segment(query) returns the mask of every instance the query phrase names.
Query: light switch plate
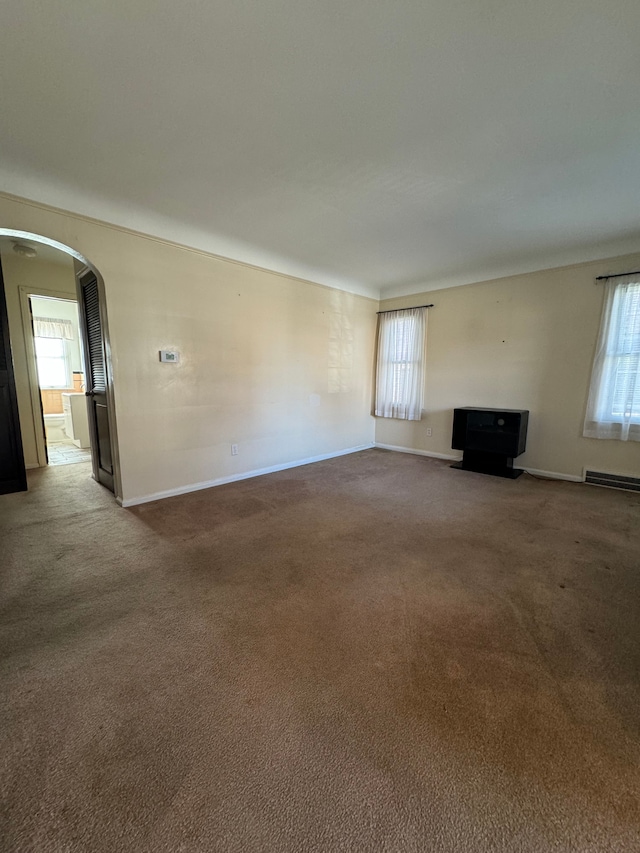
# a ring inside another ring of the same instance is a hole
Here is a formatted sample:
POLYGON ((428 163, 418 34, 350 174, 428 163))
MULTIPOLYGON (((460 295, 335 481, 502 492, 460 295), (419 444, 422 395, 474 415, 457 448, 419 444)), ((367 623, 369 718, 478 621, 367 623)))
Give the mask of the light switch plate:
POLYGON ((163 363, 179 363, 179 353, 174 351, 161 350, 160 352, 159 350, 160 360, 163 363))

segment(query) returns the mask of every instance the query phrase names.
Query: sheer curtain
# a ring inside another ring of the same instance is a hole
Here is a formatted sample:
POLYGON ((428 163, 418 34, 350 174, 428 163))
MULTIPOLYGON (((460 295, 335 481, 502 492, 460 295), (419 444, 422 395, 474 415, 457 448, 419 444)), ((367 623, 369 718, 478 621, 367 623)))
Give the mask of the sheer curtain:
POLYGON ((415 420, 421 420, 423 401, 424 371, 426 330, 426 308, 413 308, 380 314, 379 319, 375 415, 381 417, 415 420))
POLYGON ((584 430, 585 437, 640 441, 640 274, 611 278, 605 285, 605 299, 599 336, 593 367, 584 430))
POLYGON ((34 331, 34 336, 48 338, 59 338, 71 340, 74 339, 72 322, 68 320, 49 318, 33 317, 34 331))

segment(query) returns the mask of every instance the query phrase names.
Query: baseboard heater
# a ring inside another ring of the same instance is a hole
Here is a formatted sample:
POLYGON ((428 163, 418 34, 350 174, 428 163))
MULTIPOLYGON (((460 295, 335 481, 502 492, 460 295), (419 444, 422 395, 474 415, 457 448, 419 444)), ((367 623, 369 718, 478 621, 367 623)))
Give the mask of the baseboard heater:
POLYGON ((591 484, 630 491, 640 492, 640 478, 630 477, 587 470, 585 473, 585 482, 591 484))

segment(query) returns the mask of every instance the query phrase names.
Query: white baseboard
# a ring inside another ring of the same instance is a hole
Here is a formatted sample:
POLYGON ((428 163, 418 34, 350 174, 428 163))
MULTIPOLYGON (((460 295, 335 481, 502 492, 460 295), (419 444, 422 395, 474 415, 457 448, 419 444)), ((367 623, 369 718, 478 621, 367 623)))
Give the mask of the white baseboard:
POLYGON ((573 475, 564 473, 548 471, 522 466, 522 470, 534 476, 550 479, 560 480, 572 482, 584 482, 584 476, 578 475, 573 475))
MULTIPOLYGON (((239 474, 196 483, 133 498, 125 499, 116 496, 117 504, 125 508, 213 487, 256 477, 358 452, 369 449, 373 447, 386 450, 428 457, 450 461, 459 461, 462 457, 458 455, 441 453, 400 446, 389 445, 376 442, 358 446, 339 451, 254 470, 239 474)), ((523 467, 526 472, 536 476, 552 479, 574 482, 584 482, 583 476, 523 467)))
MULTIPOLYGON (((459 461, 462 457, 459 455, 446 454, 398 446, 376 443, 375 447, 392 451, 424 456, 453 461, 459 461)), ((558 472, 554 472, 522 466, 522 470, 534 476, 542 477, 548 479, 553 479, 574 482, 584 482, 584 476, 567 474, 558 472)))
POLYGON ((35 469, 41 467, 39 463, 29 463, 24 465, 26 470, 30 470, 35 469))
POLYGON ((374 447, 381 449, 410 454, 423 456, 452 461, 458 461, 463 457, 460 455, 446 454, 430 451, 416 449, 400 446, 389 445, 376 442, 374 447))
POLYGON ((366 450, 374 447, 373 442, 359 446, 290 462, 250 471, 239 474, 196 483, 133 498, 123 499, 116 497, 116 502, 124 508, 214 487, 297 467, 366 450))

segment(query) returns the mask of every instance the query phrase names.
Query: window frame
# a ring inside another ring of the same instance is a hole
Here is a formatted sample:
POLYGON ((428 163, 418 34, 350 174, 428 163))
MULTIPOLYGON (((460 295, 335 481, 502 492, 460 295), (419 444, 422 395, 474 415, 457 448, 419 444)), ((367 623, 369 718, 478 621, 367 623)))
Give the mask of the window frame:
POLYGON ((640 440, 640 273, 612 278, 607 281, 598 342, 593 364, 584 433, 585 437, 640 440))
POLYGON ((426 365, 426 307, 381 313, 379 320, 377 367, 376 374, 376 395, 374 413, 376 417, 393 418, 405 420, 421 420, 423 411, 424 380, 426 365))
POLYGON ((46 337, 34 335, 34 344, 36 360, 36 365, 39 387, 44 390, 53 390, 68 389, 72 387, 72 381, 71 360, 68 342, 63 338, 46 337), (47 384, 43 383, 40 367, 42 363, 47 361, 52 362, 62 362, 65 384, 47 384), (42 355, 38 351, 40 341, 52 342, 55 341, 60 343, 61 355, 42 355))

